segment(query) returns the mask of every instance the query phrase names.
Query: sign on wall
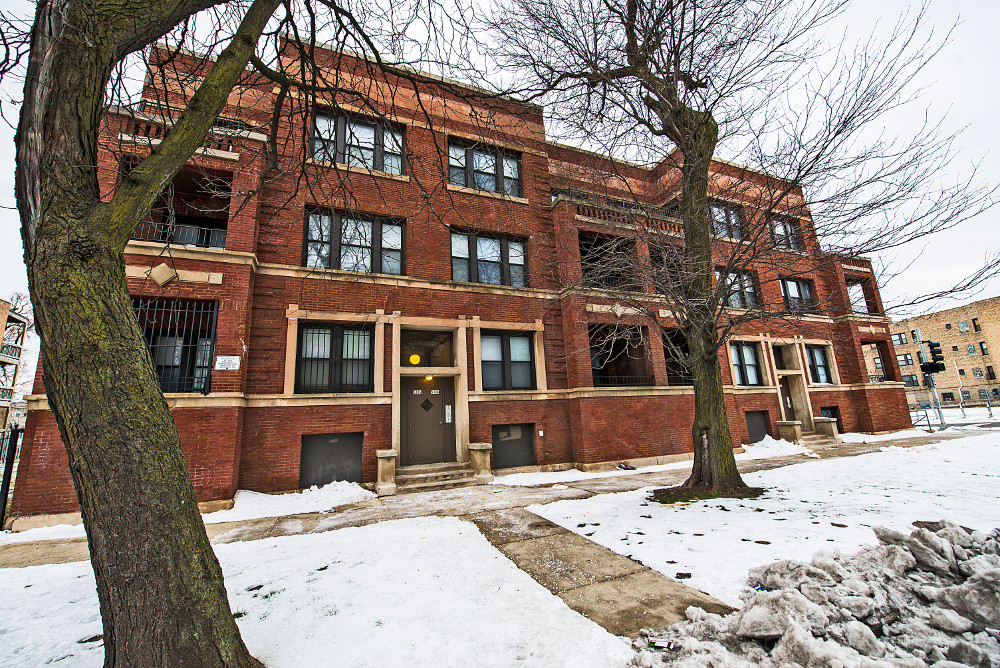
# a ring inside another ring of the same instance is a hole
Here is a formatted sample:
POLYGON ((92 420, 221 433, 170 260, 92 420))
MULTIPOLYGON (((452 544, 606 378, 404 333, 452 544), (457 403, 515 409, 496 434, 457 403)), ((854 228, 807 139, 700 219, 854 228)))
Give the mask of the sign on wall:
POLYGON ((215 364, 215 370, 222 371, 228 371, 239 370, 240 368, 241 356, 220 356, 222 355, 216 357, 215 364))

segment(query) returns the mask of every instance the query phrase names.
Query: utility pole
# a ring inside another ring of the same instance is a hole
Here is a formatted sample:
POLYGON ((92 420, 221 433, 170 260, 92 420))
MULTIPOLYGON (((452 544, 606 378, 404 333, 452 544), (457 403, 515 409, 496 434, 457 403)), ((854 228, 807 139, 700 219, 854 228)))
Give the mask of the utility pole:
POLYGON ((943 356, 940 352, 940 344, 932 341, 930 344, 932 354, 930 356, 925 349, 919 327, 915 329, 916 339, 919 344, 921 355, 924 359, 924 363, 921 364, 921 369, 929 380, 929 383, 933 392, 935 406, 939 419, 940 426, 939 431, 945 429, 946 425, 942 408, 936 384, 935 374, 937 370, 944 370, 944 364, 939 360, 943 360, 943 356))

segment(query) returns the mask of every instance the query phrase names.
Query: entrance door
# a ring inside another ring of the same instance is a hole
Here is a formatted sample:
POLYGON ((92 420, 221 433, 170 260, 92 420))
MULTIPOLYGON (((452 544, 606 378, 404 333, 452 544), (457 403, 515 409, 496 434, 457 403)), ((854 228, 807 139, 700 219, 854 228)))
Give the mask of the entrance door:
POLYGON ((793 402, 789 376, 783 376, 779 378, 779 393, 785 420, 795 420, 795 406, 793 402))
POLYGON ((405 377, 401 379, 403 417, 401 462, 403 466, 457 461, 454 434, 454 381, 452 377, 435 377, 429 380, 424 377, 405 377))

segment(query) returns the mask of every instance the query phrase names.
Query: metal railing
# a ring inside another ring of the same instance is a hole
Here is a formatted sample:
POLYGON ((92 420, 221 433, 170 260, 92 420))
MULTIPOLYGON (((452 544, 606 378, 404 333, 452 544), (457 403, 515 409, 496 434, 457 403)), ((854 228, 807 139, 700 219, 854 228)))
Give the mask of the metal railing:
POLYGON ((162 392, 198 392, 206 394, 210 393, 217 315, 217 302, 163 298, 132 297, 132 302, 155 366, 162 392))
POLYGON ((20 358, 22 349, 21 346, 14 344, 6 343, 1 345, 0 346, 0 356, 4 356, 16 359, 20 358))
POLYGON ((185 245, 209 248, 225 248, 227 229, 202 227, 184 224, 175 224, 159 223, 151 221, 144 221, 135 228, 132 238, 136 240, 185 245))
POLYGON ((642 386, 654 386, 654 378, 650 375, 606 375, 595 373, 593 379, 594 387, 619 387, 642 386))
POLYGON ((12 400, 13 392, 13 388, 0 388, 0 402, 8 402, 8 403, 12 400))
POLYGON ((869 375, 869 383, 877 383, 894 382, 885 375, 883 374, 875 374, 873 375, 869 375))
POLYGON ((16 462, 18 454, 18 446, 23 430, 18 427, 11 427, 0 432, 0 482, 0 528, 4 526, 6 512, 9 505, 8 501, 12 494, 13 481, 16 470, 16 462))

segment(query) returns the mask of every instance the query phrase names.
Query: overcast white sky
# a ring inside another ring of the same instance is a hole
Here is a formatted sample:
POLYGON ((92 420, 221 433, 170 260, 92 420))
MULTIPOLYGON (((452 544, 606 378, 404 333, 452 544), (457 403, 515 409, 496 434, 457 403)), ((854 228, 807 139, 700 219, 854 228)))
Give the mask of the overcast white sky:
MULTIPOLYGON (((979 162, 982 177, 991 184, 1000 183, 1000 151, 994 148, 1000 141, 1000 127, 995 118, 1000 105, 1000 88, 997 84, 996 63, 1000 55, 1000 0, 930 0, 930 20, 943 32, 956 21, 960 21, 950 42, 922 75, 919 84, 927 88, 923 102, 913 109, 915 117, 911 125, 904 116, 891 131, 905 134, 922 123, 922 108, 929 108, 931 116, 944 116, 946 132, 965 129, 956 146, 955 167, 957 173, 967 173, 970 163, 979 162)), ((898 258, 882 258, 910 268, 881 286, 884 301, 891 303, 944 288, 982 264, 986 250, 1000 248, 1000 206, 950 232, 933 238, 924 246, 905 249, 898 258)), ((0 215, 0 296, 27 289, 18 219, 14 206, 13 184, 14 170, 13 129, 2 123, 0 130, 0 215)), ((861 38, 876 30, 888 31, 902 12, 915 9, 920 3, 910 0, 882 0, 873 3, 859 0, 846 16, 847 29, 853 38, 861 38)), ((1000 279, 993 279, 975 295, 940 306, 945 307, 1000 294, 1000 279)), ((22 0, 0 0, 0 7, 6 10, 27 6, 22 0)), ((20 91, 4 85, 4 94, 18 96, 20 91)))

